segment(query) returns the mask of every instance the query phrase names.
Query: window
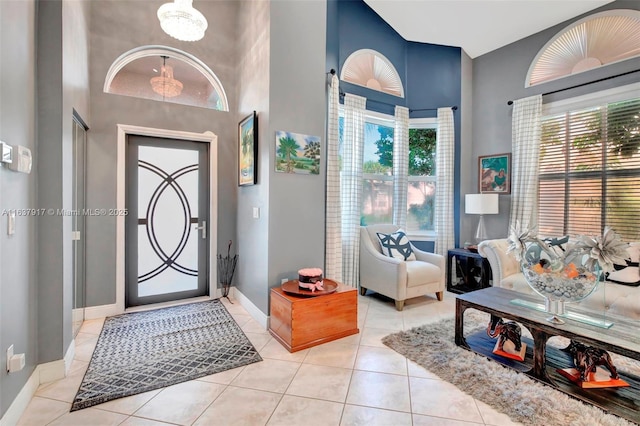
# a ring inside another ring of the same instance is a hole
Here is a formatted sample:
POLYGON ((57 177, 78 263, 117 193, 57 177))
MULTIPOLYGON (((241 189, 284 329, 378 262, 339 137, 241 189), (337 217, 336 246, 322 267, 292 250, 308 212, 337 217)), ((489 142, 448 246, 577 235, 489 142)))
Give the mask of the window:
POLYGON ((640 238, 640 223, 637 218, 637 213, 640 209, 640 99, 636 88, 632 98, 610 101, 593 102, 591 106, 583 106, 558 113, 546 114, 542 121, 542 137, 541 141, 538 204, 539 230, 542 235, 574 235, 578 234, 595 235, 601 234, 605 226, 610 226, 627 241, 634 241, 640 238))
MULTIPOLYGON (((363 185, 361 215, 361 225, 367 225, 392 222, 393 214, 393 151, 394 117, 370 113, 366 118, 363 154, 363 185)), ((416 234, 426 234, 434 231, 435 167, 436 132, 436 119, 419 119, 410 121, 409 140, 409 172, 407 194, 407 231, 416 234)), ((342 142, 343 118, 340 116, 340 145, 342 142)))

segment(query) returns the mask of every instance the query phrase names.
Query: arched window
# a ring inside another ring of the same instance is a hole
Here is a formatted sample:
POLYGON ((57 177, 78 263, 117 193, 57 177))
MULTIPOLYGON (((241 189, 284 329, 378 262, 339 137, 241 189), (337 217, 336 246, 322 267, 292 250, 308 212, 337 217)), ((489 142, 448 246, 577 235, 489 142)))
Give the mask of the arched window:
POLYGON ((362 49, 354 52, 347 58, 342 68, 340 79, 344 81, 396 96, 404 98, 404 92, 402 83, 398 73, 390 61, 380 53, 374 50, 368 49, 362 49))
POLYGON ((613 10, 595 14, 578 21, 561 31, 542 48, 533 61, 529 69, 525 83, 525 88, 535 85, 635 57, 640 56, 640 11, 626 10, 613 10))
POLYGON ((197 58, 180 50, 164 46, 143 46, 124 53, 114 61, 107 74, 104 85, 104 92, 109 93, 206 108, 223 111, 229 111, 228 101, 223 87, 218 78, 210 68, 197 58))

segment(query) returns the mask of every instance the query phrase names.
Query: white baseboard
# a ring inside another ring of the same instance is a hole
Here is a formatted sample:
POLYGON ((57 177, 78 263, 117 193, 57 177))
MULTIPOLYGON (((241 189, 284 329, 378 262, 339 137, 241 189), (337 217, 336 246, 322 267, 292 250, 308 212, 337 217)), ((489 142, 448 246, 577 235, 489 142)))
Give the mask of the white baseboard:
POLYGON ((31 375, 28 380, 0 420, 0 426, 15 426, 23 414, 40 384, 40 373, 39 366, 37 366, 31 375))
POLYGON ((245 296, 236 288, 234 286, 233 291, 233 297, 240 303, 242 307, 246 309, 251 316, 256 321, 267 330, 268 328, 268 316, 265 314, 258 308, 245 296))
POLYGON ((118 308, 117 304, 112 304, 104 305, 88 307, 84 308, 84 319, 87 320, 104 318, 110 316, 118 315, 124 313, 118 308))
POLYGON ((16 397, 5 414, 0 420, 0 426, 13 426, 17 424, 37 390, 39 385, 65 378, 75 354, 75 341, 72 341, 63 359, 37 365, 33 372, 26 383, 16 397))

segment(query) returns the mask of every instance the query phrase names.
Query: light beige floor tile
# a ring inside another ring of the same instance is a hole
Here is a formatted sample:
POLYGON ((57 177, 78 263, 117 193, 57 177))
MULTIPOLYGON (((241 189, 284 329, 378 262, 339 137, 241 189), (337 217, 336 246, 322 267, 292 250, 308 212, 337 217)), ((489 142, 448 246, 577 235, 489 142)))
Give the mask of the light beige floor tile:
POLYGON ((260 355, 264 358, 268 358, 275 359, 298 362, 302 362, 308 354, 309 350, 310 349, 306 349, 291 353, 280 343, 276 339, 271 339, 260 351, 260 355))
POLYGON ((36 392, 36 396, 39 396, 49 398, 60 401, 71 403, 74 399, 83 378, 83 374, 75 374, 67 376, 63 379, 55 381, 40 387, 36 392))
POLYGON ((162 390, 158 389, 152 391, 117 399, 95 406, 95 408, 124 414, 131 415, 155 396, 162 390))
POLYGON ((71 404, 46 398, 43 398, 35 396, 30 402, 26 408, 24 413, 17 424, 19 426, 43 426, 63 415, 69 412, 71 404))
POLYGON ((259 351, 270 341, 273 339, 270 334, 260 333, 253 333, 245 331, 245 334, 256 350, 259 351))
POLYGON ((346 401, 349 404, 401 411, 409 413, 411 409, 408 377, 382 373, 355 370, 353 373, 346 401))
POLYGON ((78 332, 74 340, 76 346, 80 345, 86 342, 91 339, 95 339, 97 335, 88 333, 78 332))
POLYGON ((232 313, 231 315, 239 326, 241 327, 249 322, 252 318, 250 315, 242 314, 236 314, 232 313))
POLYGON ((336 342, 330 342, 311 348, 307 356, 304 361, 304 363, 345 368, 353 368, 358 348, 358 346, 336 342))
POLYGON ((132 416, 126 419, 120 426, 168 426, 171 424, 167 423, 161 422, 154 420, 132 416))
POLYGON ((252 318, 244 324, 241 326, 242 330, 246 333, 263 333, 268 334, 268 330, 265 328, 259 323, 252 318))
POLYGON ((368 346, 383 347, 387 347, 381 342, 382 338, 395 332, 387 329, 381 329, 369 327, 365 327, 361 332, 362 336, 360 341, 360 345, 368 346))
POLYGON ((80 328, 79 333, 83 333, 96 335, 100 335, 105 319, 104 317, 99 319, 85 320, 80 328))
POLYGON ((403 330, 403 319, 402 315, 398 315, 394 314, 373 312, 371 306, 364 324, 365 328, 375 328, 391 330, 397 330, 395 331, 403 330))
POLYGON ((318 426, 337 425, 339 423, 343 408, 343 404, 332 402, 286 395, 281 400, 267 424, 271 426, 292 426, 290 425, 318 426))
POLYGON ((475 402, 486 425, 497 426, 522 426, 521 423, 512 421, 508 416, 504 414, 497 411, 497 410, 485 403, 476 399, 475 402))
POLYGON ((217 384, 198 381, 190 381, 168 387, 164 389, 135 413, 135 416, 172 423, 184 425, 189 425, 195 421, 225 388, 225 386, 217 384))
POLYGON ((86 408, 66 414, 58 418, 47 426, 89 426, 87 425, 114 426, 119 425, 127 419, 127 416, 122 414, 105 411, 93 408, 86 408))
POLYGON ((435 374, 425 369, 425 368, 410 360, 407 360, 408 375, 412 377, 417 377, 430 379, 437 380, 441 380, 441 378, 435 374))
POLYGON ((220 299, 229 313, 233 314, 237 313, 238 314, 249 315, 245 308, 236 300, 232 298, 231 302, 225 298, 220 299))
POLYGON ((470 422, 483 423, 483 420, 473 398, 466 394, 450 383, 442 381, 412 377, 410 377, 410 383, 412 407, 412 412, 416 414, 422 414, 437 417, 442 417, 466 421, 470 422))
POLYGON ((416 414, 413 414, 413 425, 416 426, 472 426, 483 425, 483 423, 475 423, 445 418, 428 416, 416 414))
POLYGON ((348 391, 352 370, 348 369, 308 364, 303 364, 298 371, 288 388, 286 394, 344 403, 348 391))
POLYGON ((233 386, 229 386, 198 419, 193 426, 229 425, 244 425, 248 426, 259 425, 265 425, 271 415, 282 398, 282 394, 249 389, 239 388, 233 386))
POLYGON ((88 367, 89 363, 89 362, 76 359, 75 358, 72 362, 68 372, 67 375, 77 375, 79 374, 84 375, 88 367))
POLYGON ((224 371, 210 375, 202 377, 196 380, 214 383, 217 383, 227 385, 231 383, 242 371, 246 367, 244 366, 224 371))
MULTIPOLYGON (((361 336, 361 332, 335 340, 335 342, 345 344, 358 345, 360 342, 361 336)), ((361 330, 360 327, 359 330, 361 330)))
POLYGON ((412 418, 410 413, 405 413, 368 407, 357 406, 348 404, 345 406, 340 426, 398 426, 412 426, 412 418))
POLYGON ((361 346, 358 352, 354 368, 357 370, 363 370, 402 375, 407 375, 407 371, 406 358, 388 347, 375 347, 361 346))
POLYGON ((98 340, 98 336, 93 335, 93 338, 86 339, 83 343, 75 347, 74 359, 82 361, 89 362, 90 361, 98 340))
POLYGON ((268 359, 264 359, 263 361, 246 366, 244 370, 230 384, 235 386, 274 392, 280 393, 284 393, 291 382, 301 364, 296 362, 268 359))

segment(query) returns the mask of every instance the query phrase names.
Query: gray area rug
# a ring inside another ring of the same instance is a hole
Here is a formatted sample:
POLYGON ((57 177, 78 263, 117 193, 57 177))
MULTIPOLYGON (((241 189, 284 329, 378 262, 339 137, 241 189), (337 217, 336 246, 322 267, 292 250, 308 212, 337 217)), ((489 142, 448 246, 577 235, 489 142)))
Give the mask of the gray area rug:
POLYGON ((116 399, 176 384, 263 360, 242 330, 219 300, 212 300, 149 311, 125 314, 107 318, 98 341, 88 368, 72 405, 71 412, 116 399))
MULTIPOLYGON (((487 358, 457 346, 454 342, 455 320, 450 318, 386 336, 381 342, 443 379, 453 384, 466 393, 507 415, 513 420, 525 425, 544 426, 593 426, 597 425, 610 426, 625 426, 635 424, 616 416, 606 413, 600 409, 584 403, 565 394, 487 358)), ((465 336, 475 331, 485 329, 490 316, 475 311, 467 310, 465 314, 465 336)))

